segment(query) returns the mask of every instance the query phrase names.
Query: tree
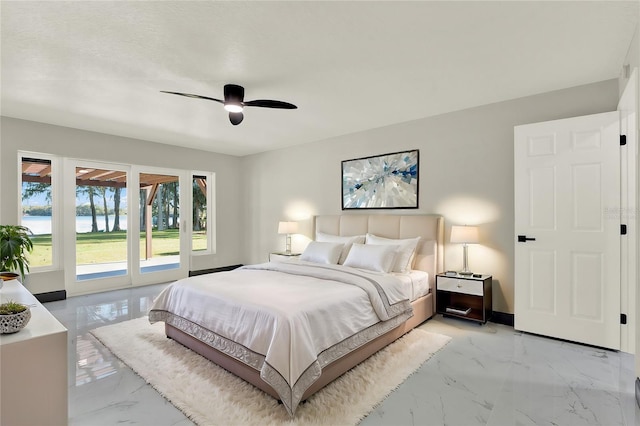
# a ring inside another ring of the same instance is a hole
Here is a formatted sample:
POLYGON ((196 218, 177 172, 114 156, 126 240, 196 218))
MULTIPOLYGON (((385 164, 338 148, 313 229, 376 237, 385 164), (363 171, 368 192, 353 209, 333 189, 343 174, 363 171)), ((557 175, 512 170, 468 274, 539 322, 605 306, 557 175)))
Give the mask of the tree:
POLYGON ((165 197, 164 184, 159 184, 156 194, 157 214, 157 230, 160 231, 165 229, 165 221, 164 219, 165 215, 165 211, 164 206, 166 205, 165 201, 165 197))
POLYGON ((140 219, 140 229, 146 229, 146 209, 152 209, 152 206, 147 206, 147 198, 149 193, 147 189, 144 188, 139 190, 140 216, 139 221, 140 219))
POLYGON ((104 213, 103 211, 105 222, 105 232, 109 232, 110 228, 109 223, 109 213, 107 199, 107 193, 109 188, 107 187, 99 186, 101 187, 97 187, 97 191, 102 197, 103 201, 104 213))
POLYGON ((23 182, 22 191, 22 201, 26 200, 34 196, 44 193, 47 201, 51 204, 51 184, 49 183, 23 182))
MULTIPOLYGON (((83 186, 77 185, 76 188, 76 198, 81 194, 87 194, 89 199, 90 204, 89 209, 92 219, 91 232, 97 232, 99 231, 97 223, 97 209, 95 205, 94 198, 96 191, 94 186, 83 186)), ((76 206, 76 213, 77 215, 84 210, 83 206, 76 206)))
POLYGON ((114 188, 114 197, 113 195, 114 203, 114 222, 113 226, 112 231, 121 231, 119 218, 120 204, 121 188, 117 187, 114 188))
POLYGON ((95 189, 93 186, 86 186, 86 193, 87 191, 89 197, 90 207, 92 219, 92 225, 91 232, 97 232, 99 231, 97 223, 97 218, 96 209, 94 201, 94 197, 95 189))
POLYGON ((204 190, 200 186, 196 180, 205 178, 194 177, 192 187, 193 213, 193 230, 198 231, 206 229, 206 196, 204 190))
POLYGON ((177 181, 171 183, 173 191, 173 201, 172 208, 173 206, 172 221, 172 228, 179 228, 178 222, 179 210, 179 186, 177 181))

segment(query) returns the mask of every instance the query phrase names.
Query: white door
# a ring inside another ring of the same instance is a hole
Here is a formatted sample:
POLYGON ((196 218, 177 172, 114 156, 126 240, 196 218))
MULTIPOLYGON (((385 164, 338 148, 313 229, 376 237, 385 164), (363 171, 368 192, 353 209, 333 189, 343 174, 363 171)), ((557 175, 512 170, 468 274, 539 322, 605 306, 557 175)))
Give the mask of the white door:
POLYGON ((515 127, 515 329, 523 331, 615 349, 620 349, 620 156, 618 112, 606 113, 515 127))

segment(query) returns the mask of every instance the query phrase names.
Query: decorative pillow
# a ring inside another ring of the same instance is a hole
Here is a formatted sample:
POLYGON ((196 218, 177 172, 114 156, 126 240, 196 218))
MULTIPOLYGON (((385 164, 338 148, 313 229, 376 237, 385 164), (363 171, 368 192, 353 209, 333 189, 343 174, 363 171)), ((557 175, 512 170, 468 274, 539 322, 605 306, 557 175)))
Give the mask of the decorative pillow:
POLYGON ((300 260, 324 264, 337 264, 344 245, 340 243, 335 243, 311 241, 302 254, 300 260))
POLYGON ((316 232, 316 241, 322 242, 341 243, 343 244, 343 248, 338 263, 343 264, 346 259, 350 249, 353 243, 359 243, 363 244, 365 241, 365 235, 351 236, 339 236, 330 234, 326 234, 321 232, 316 232))
POLYGON ((421 237, 417 237, 408 239, 391 239, 380 237, 367 233, 366 236, 366 244, 377 245, 391 245, 396 247, 396 256, 395 261, 392 267, 392 272, 405 272, 410 268, 412 259, 419 241, 421 237))
POLYGON ((380 272, 390 273, 395 257, 395 247, 388 245, 370 245, 354 243, 351 248, 343 265, 358 268, 380 272))

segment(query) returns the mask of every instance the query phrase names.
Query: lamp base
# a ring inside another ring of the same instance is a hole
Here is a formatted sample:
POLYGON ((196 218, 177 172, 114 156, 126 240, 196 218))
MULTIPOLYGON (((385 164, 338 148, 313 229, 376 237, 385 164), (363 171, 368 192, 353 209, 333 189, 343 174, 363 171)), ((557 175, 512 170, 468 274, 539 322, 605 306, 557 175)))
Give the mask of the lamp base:
POLYGON ((465 242, 463 245, 463 270, 458 272, 458 274, 464 276, 468 276, 474 274, 469 270, 468 263, 468 246, 465 242))

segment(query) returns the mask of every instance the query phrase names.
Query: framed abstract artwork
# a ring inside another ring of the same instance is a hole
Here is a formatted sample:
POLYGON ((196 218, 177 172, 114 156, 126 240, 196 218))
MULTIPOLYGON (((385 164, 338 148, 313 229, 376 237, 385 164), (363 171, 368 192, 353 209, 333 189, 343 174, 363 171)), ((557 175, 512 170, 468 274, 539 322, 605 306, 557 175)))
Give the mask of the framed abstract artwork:
POLYGON ((377 209, 418 208, 419 178, 419 150, 412 150, 342 161, 342 209, 377 209))

